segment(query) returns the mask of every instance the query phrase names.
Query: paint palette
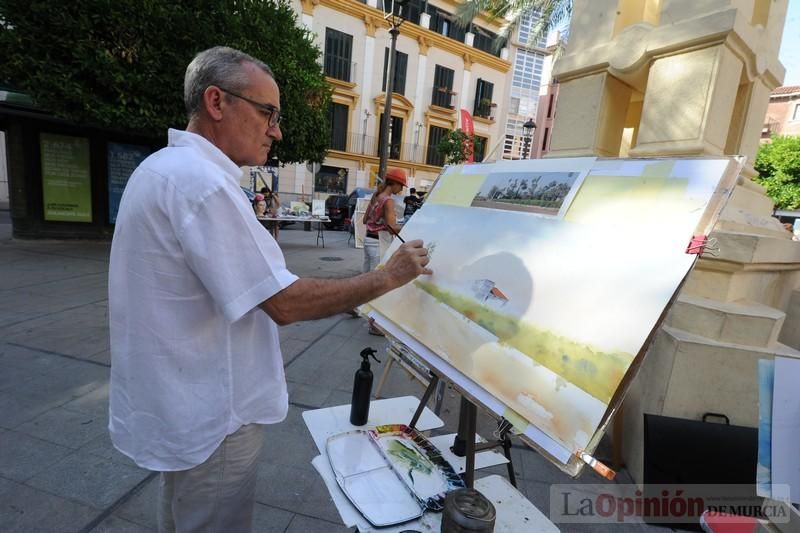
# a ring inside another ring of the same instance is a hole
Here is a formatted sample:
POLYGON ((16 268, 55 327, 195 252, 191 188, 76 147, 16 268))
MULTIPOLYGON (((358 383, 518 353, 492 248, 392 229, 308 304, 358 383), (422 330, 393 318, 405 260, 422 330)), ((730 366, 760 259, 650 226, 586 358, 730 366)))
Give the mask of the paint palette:
POLYGON ((463 481, 434 445, 415 430, 402 424, 376 426, 372 429, 352 431, 330 437, 326 445, 326 452, 338 484, 353 504, 373 526, 379 527, 402 523, 420 517, 426 510, 441 511, 446 493, 465 486, 463 481))

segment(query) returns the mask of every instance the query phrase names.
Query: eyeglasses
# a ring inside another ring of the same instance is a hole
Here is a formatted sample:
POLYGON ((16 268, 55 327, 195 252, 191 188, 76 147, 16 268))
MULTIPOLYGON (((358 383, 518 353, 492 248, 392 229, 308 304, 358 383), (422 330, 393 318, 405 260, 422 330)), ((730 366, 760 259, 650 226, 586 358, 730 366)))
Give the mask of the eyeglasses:
POLYGON ((230 95, 245 101, 247 102, 260 111, 267 115, 269 127, 275 127, 279 125, 282 118, 280 110, 276 107, 270 104, 262 103, 249 98, 226 89, 219 87, 220 90, 230 95))

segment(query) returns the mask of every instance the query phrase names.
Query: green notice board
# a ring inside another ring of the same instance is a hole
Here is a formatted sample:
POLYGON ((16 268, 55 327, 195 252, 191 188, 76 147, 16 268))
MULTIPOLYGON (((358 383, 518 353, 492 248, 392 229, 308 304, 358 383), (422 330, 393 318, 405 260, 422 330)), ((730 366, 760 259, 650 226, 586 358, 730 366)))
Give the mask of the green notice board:
POLYGON ((43 187, 44 213, 45 220, 52 221, 92 222, 89 140, 84 138, 41 133, 40 137, 43 187))

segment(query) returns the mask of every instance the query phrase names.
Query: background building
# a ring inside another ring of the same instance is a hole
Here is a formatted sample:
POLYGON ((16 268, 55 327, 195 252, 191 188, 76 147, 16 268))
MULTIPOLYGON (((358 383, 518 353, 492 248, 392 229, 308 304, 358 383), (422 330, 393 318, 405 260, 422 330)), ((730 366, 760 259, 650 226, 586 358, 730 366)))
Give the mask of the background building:
MULTIPOLYGON (((460 110, 465 109, 472 115, 478 142, 476 146, 476 161, 503 137, 506 111, 504 103, 511 65, 506 48, 496 52, 491 48, 500 26, 480 18, 464 29, 455 24, 457 2, 442 0, 427 1, 412 0, 402 9, 404 19, 396 45, 396 68, 391 114, 392 119, 389 166, 403 167, 409 175, 409 186, 425 189, 433 183, 444 163, 435 148, 447 131, 460 127, 460 110)), ((282 194, 324 198, 331 194, 346 194, 356 187, 374 187, 378 165, 378 141, 384 104, 390 38, 383 3, 373 0, 363 3, 356 0, 295 0, 294 5, 303 24, 313 32, 323 53, 323 69, 333 89, 333 100, 330 110, 330 149, 324 162, 318 167, 304 164, 288 165, 279 169, 279 190, 282 194)))
MULTIPOLYGON (((552 68, 552 47, 548 47, 556 42, 558 32, 554 32, 549 41, 545 36, 535 43, 530 42, 531 32, 538 19, 535 13, 522 15, 518 29, 509 43, 513 67, 510 77, 507 120, 505 124, 501 158, 506 159, 521 159, 524 152, 525 136, 523 124, 530 119, 534 119, 538 127, 539 121, 537 116, 540 106, 540 90, 549 84, 552 68)), ((528 158, 541 155, 541 150, 537 153, 535 139, 540 134, 536 130, 529 140, 528 158)))
POLYGON ((800 85, 793 86, 784 86, 778 87, 771 92, 768 106, 761 137, 761 142, 767 142, 772 135, 800 135, 800 85))

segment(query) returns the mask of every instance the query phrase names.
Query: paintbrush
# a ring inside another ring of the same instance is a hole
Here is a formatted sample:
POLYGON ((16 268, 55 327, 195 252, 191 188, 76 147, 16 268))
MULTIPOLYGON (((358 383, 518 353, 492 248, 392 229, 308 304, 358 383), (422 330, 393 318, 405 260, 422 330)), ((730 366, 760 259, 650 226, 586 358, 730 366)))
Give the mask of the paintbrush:
POLYGON ((391 234, 396 237, 402 242, 400 243, 405 243, 405 241, 392 227, 387 224, 386 226, 391 234))
POLYGON ((609 480, 613 480, 616 476, 616 472, 589 454, 581 450, 579 450, 574 453, 578 458, 582 460, 596 472, 601 476, 609 480))

